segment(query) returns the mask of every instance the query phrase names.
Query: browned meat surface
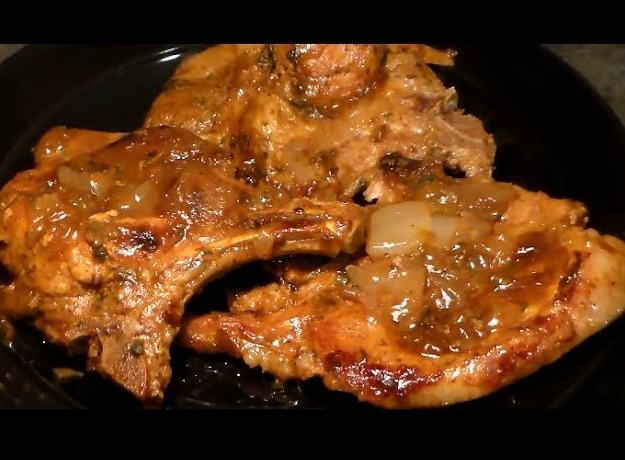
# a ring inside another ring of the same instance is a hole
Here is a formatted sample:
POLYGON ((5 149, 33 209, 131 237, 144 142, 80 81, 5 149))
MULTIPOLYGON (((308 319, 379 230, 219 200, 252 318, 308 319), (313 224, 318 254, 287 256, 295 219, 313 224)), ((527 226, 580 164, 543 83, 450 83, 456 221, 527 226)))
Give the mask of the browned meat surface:
POLYGON ((367 183, 366 171, 375 167, 379 158, 392 151, 414 159, 433 158, 447 167, 473 177, 490 178, 495 148, 493 140, 478 119, 458 108, 455 89, 445 87, 430 65, 453 65, 453 53, 440 51, 421 45, 222 45, 210 48, 183 61, 145 118, 145 127, 166 124, 187 128, 209 141, 232 148, 244 159, 239 174, 251 183, 268 181, 297 196, 350 198, 367 183))
POLYGON ((548 196, 503 183, 485 183, 471 179, 445 179, 425 183, 411 190, 407 185, 420 175, 417 167, 411 173, 405 169, 401 178, 397 169, 385 172, 391 189, 404 186, 404 199, 374 206, 366 253, 307 268, 287 265, 280 281, 234 296, 230 312, 216 312, 186 317, 177 343, 202 353, 225 352, 243 359, 249 366, 258 367, 282 380, 305 380, 319 375, 328 388, 353 394, 361 401, 388 408, 434 407, 464 401, 490 394, 547 365, 614 320, 625 308, 625 243, 586 228, 586 211, 580 203, 548 196))
POLYGON ((48 134, 42 145, 61 146, 39 158, 37 167, 17 174, 0 192, 0 260, 13 278, 0 288, 0 316, 31 321, 53 343, 64 345, 74 352, 87 353, 89 368, 100 372, 146 402, 159 402, 170 378, 169 348, 178 330, 185 304, 201 287, 229 269, 249 261, 302 252, 333 257, 343 251, 353 252, 363 247, 366 210, 352 203, 324 203, 305 198, 288 200, 280 199, 278 190, 254 188, 237 179, 234 155, 207 143, 189 131, 174 127, 146 128, 120 138, 108 145, 109 136, 80 131, 66 137, 61 129, 48 134), (95 142, 92 149, 73 141, 89 138, 95 142))
POLYGON ((0 288, 0 319, 28 320, 51 341, 88 356, 88 365, 147 403, 160 402, 171 375, 168 352, 175 343, 203 353, 226 352, 285 381, 320 377, 330 389, 351 393, 364 402, 388 408, 431 407, 472 399, 497 391, 548 364, 615 319, 625 307, 625 243, 588 228, 584 205, 491 180, 495 144, 480 120, 460 109, 455 89, 440 82, 432 66, 453 66, 454 52, 420 45, 328 44, 216 45, 183 61, 147 113, 141 128, 129 135, 58 126, 45 133, 33 150, 36 168, 20 173, 0 191, 0 261, 11 277, 0 288), (252 260, 264 260, 276 282, 231 294, 229 311, 184 312, 190 297, 228 270, 252 260), (368 206, 352 204, 362 194, 368 206))

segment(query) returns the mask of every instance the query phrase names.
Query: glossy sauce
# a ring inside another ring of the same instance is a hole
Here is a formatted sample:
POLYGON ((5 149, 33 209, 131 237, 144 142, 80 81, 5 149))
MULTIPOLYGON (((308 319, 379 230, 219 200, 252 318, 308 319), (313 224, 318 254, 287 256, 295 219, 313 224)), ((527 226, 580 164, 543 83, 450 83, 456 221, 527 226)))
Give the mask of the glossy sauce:
MULTIPOLYGON (((545 304, 551 305, 556 297, 560 283, 574 270, 575 261, 560 241, 560 231, 565 224, 555 223, 540 231, 516 227, 513 233, 502 219, 511 203, 518 198, 517 192, 510 184, 477 182, 466 179, 445 179, 415 187, 411 198, 425 205, 432 216, 443 216, 458 222, 453 236, 445 238, 445 244, 435 237, 421 239, 418 249, 400 255, 372 256, 347 269, 348 276, 364 293, 364 301, 372 318, 392 331, 389 335, 403 347, 430 357, 439 357, 448 353, 461 353, 475 348, 488 335, 518 327, 526 317, 545 304)), ((385 222, 388 227, 402 225, 400 215, 397 222, 385 222)))
POLYGON ((490 252, 485 249, 488 242, 464 245, 450 252, 430 251, 425 255, 428 277, 424 298, 425 309, 418 321, 400 318, 393 325, 403 330, 402 343, 416 348, 420 353, 435 356, 450 352, 464 352, 475 347, 484 336, 500 331, 507 330, 520 324, 529 309, 536 308, 555 298, 560 280, 569 273, 569 257, 564 248, 546 234, 536 234, 523 235, 517 243, 516 250, 497 263, 490 252))

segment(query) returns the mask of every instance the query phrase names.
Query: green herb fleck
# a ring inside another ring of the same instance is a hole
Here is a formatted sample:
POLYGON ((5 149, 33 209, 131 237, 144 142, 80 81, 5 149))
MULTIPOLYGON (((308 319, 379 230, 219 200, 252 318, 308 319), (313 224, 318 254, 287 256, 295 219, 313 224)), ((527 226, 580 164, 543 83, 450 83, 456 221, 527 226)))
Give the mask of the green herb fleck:
POLYGON ((130 347, 130 353, 134 356, 140 356, 145 352, 145 348, 143 342, 143 340, 139 339, 135 339, 132 343, 130 347))
POLYGON ((105 247, 101 245, 94 245, 92 249, 92 254, 94 259, 99 263, 103 263, 106 259, 108 255, 108 253, 105 247))
POLYGON ((257 61, 259 68, 266 70, 273 71, 275 67, 275 61, 273 53, 270 46, 268 45, 262 49, 257 61))

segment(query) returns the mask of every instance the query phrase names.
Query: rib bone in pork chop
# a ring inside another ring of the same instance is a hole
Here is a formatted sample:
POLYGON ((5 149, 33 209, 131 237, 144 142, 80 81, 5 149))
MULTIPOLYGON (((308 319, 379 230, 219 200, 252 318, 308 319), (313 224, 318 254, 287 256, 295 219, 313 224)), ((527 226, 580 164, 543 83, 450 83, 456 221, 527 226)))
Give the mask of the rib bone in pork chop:
POLYGON ((378 184, 380 199, 372 215, 365 254, 344 257, 303 272, 288 263, 283 280, 236 295, 229 311, 186 317, 177 341, 201 353, 226 352, 283 380, 303 380, 319 376, 329 389, 350 393, 362 401, 386 408, 438 407, 488 395, 534 372, 557 359, 622 314, 625 303, 625 243, 586 227, 587 213, 581 203, 526 190, 512 184, 440 177, 431 182, 419 167, 411 168, 409 160, 399 158, 383 162, 384 184, 378 184))
POLYGON ((113 380, 144 402, 159 402, 170 379, 169 348, 178 330, 185 304, 205 284, 230 269, 249 261, 300 252, 331 256, 360 249, 364 243, 364 209, 350 203, 321 203, 308 199, 285 200, 275 189, 251 187, 235 177, 236 160, 231 153, 214 147, 187 130, 170 127, 146 128, 129 134, 69 133, 61 127, 49 132, 35 149, 38 167, 19 173, 0 191, 0 260, 12 277, 0 290, 0 313, 10 319, 27 319, 52 342, 88 355, 88 366, 113 380), (93 141, 94 151, 78 140, 93 141))

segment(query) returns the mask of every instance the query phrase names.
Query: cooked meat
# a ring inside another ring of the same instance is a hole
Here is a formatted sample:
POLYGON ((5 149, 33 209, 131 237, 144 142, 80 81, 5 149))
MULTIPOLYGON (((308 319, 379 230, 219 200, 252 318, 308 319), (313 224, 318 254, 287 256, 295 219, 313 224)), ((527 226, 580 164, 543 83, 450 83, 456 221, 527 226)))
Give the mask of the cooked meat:
POLYGON ((360 99, 370 91, 376 82, 382 75, 381 70, 387 47, 379 45, 339 44, 335 45, 321 44, 278 44, 271 47, 275 64, 274 74, 281 80, 277 86, 286 100, 298 106, 307 107, 311 114, 317 112, 319 116, 324 113, 330 114, 340 106, 355 99, 360 99))
POLYGON ((429 64, 452 66, 453 52, 436 50, 423 45, 296 45, 219 45, 187 58, 176 71, 162 93, 157 97, 145 119, 145 126, 170 125, 187 128, 209 141, 235 149, 245 161, 239 173, 250 182, 269 181, 295 196, 349 198, 367 184, 363 172, 375 166, 379 158, 392 151, 414 159, 433 158, 450 168, 472 177, 491 178, 495 147, 492 136, 486 132, 480 120, 458 108, 455 89, 445 87, 429 64))
MULTIPOLYGON (((283 199, 279 190, 249 186, 236 178, 236 160, 230 152, 216 148, 185 129, 169 127, 140 129, 106 145, 106 136, 95 135, 94 149, 74 144, 62 135, 55 142, 50 135, 44 144, 62 147, 39 158, 37 168, 20 172, 0 191, 0 260, 13 278, 0 288, 0 316, 29 320, 49 341, 88 355, 88 366, 114 381, 146 403, 159 402, 170 378, 169 351, 187 301, 206 284, 230 269, 247 262, 300 252, 334 257, 341 252, 355 252, 364 246, 364 224, 367 210, 351 203, 319 202, 309 199, 283 199)), ((77 138, 90 137, 94 133, 80 132, 77 138)))
POLYGON ((44 133, 33 148, 33 155, 36 165, 40 165, 51 160, 69 160, 76 156, 94 151, 109 145, 122 137, 127 133, 107 132, 63 126, 55 126, 44 133))
POLYGON ((202 353, 226 352, 285 381, 321 378, 328 388, 352 394, 361 401, 388 408, 443 406, 489 394, 547 365, 615 319, 625 307, 625 242, 588 228, 584 205, 492 180, 495 143, 480 120, 460 109, 455 88, 443 85, 433 66, 453 66, 454 52, 421 45, 325 44, 215 45, 182 61, 137 130, 131 133, 108 133, 58 126, 45 133, 33 150, 36 167, 20 173, 0 191, 0 261, 10 276, 0 288, 0 318, 29 321, 50 341, 87 356, 88 369, 101 373, 146 403, 160 403, 171 376, 169 350, 175 343, 202 353), (252 260, 265 260, 276 282, 232 294, 228 311, 184 312, 191 297, 225 272, 252 260))
POLYGON ((263 47, 215 47, 190 58, 171 79, 169 88, 156 100, 145 123, 149 126, 187 110, 192 100, 200 107, 219 79, 220 97, 188 118, 181 116, 176 120, 218 143, 231 145, 247 161, 241 171, 248 183, 273 182, 289 195, 351 198, 359 191, 378 210, 372 214, 367 253, 363 258, 336 259, 329 265, 317 265, 318 260, 290 258, 273 264, 278 282, 233 297, 230 313, 218 312, 187 319, 178 342, 201 352, 226 351, 283 379, 304 379, 320 375, 329 388, 353 393, 361 400, 386 407, 413 407, 454 403, 492 392, 551 362, 620 314, 623 280, 614 278, 623 270, 623 249, 620 241, 585 229, 586 213, 581 204, 490 182, 495 145, 480 121, 458 108, 456 91, 443 85, 429 64, 452 65, 452 56, 418 45, 270 45, 263 47), (225 52, 239 56, 215 68, 216 56, 225 52), (606 281, 593 273, 595 267, 613 275, 606 281), (466 179, 450 178, 449 170, 466 179), (618 287, 609 295, 612 279, 618 287))
POLYGON ((614 320, 625 309, 625 243, 586 228, 586 209, 579 203, 524 190, 511 184, 478 182, 472 179, 447 179, 418 186, 405 200, 378 205, 372 215, 366 255, 317 267, 306 280, 296 268, 289 274, 296 283, 287 287, 283 280, 235 296, 230 312, 212 312, 185 318, 177 343, 203 353, 226 352, 283 380, 305 380, 319 375, 329 389, 351 393, 361 401, 388 408, 437 407, 477 398, 494 392, 547 365, 614 320))
POLYGON ((208 48, 206 52, 195 54, 181 62, 177 68, 174 75, 154 102, 152 107, 145 119, 145 126, 157 126, 161 125, 176 126, 188 129, 204 139, 216 145, 229 146, 237 141, 240 134, 239 120, 246 108, 247 102, 256 87, 265 85, 270 73, 268 57, 264 45, 241 45, 227 44, 208 48))

